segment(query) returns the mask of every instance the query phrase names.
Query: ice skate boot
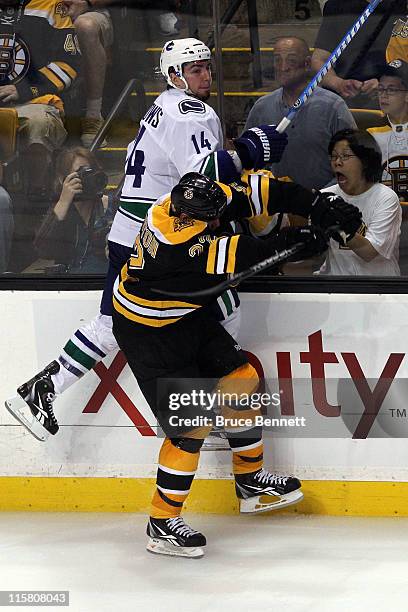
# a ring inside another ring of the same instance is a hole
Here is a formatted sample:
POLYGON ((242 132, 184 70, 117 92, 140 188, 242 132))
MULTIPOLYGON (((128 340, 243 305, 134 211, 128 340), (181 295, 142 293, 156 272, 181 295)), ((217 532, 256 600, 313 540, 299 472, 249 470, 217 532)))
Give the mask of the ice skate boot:
POLYGON ((262 468, 255 472, 247 474, 235 475, 236 494, 240 500, 240 513, 253 513, 264 512, 276 509, 280 509, 284 507, 298 502, 303 498, 303 494, 300 489, 301 485, 300 481, 294 477, 281 475, 268 472, 262 468))
POLYGON ((204 552, 203 548, 206 544, 206 539, 203 534, 193 529, 184 522, 183 518, 179 517, 164 519, 159 519, 150 517, 147 529, 147 533, 149 540, 146 548, 150 552, 160 554, 175 556, 181 556, 191 558, 199 558, 203 556, 204 552))
POLYGON ((9 412, 37 439, 44 442, 50 434, 54 435, 58 432, 59 427, 53 411, 53 402, 55 398, 55 391, 51 376, 59 371, 60 366, 57 361, 53 361, 40 372, 31 379, 18 387, 16 397, 6 400, 5 405, 9 412))

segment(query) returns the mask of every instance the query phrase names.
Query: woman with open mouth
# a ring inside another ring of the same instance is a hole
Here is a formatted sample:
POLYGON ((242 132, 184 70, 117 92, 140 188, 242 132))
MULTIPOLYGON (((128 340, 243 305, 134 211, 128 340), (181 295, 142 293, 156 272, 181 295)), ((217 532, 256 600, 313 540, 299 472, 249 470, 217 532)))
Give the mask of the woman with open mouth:
POLYGON ((380 150, 374 138, 365 131, 347 129, 336 133, 330 141, 328 150, 333 172, 338 183, 321 191, 331 192, 359 208, 362 214, 363 222, 357 233, 349 240, 343 235, 338 235, 330 241, 325 261, 319 273, 329 275, 351 275, 400 276, 399 261, 399 240, 401 224, 401 208, 397 194, 390 188, 380 183, 382 171, 380 150))

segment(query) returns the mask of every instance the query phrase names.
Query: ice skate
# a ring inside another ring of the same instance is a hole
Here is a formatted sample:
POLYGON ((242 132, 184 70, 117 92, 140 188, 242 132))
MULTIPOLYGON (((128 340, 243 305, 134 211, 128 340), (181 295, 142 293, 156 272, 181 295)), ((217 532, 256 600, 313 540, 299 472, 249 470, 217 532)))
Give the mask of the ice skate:
POLYGON ((53 402, 55 398, 55 391, 51 376, 59 371, 59 365, 57 361, 54 361, 31 379, 20 386, 17 390, 18 396, 6 400, 5 405, 8 411, 37 439, 44 442, 49 436, 49 434, 55 435, 58 431, 59 427, 53 411, 53 402))
POLYGON ((294 477, 270 473, 263 468, 255 472, 248 474, 236 475, 235 479, 236 489, 236 493, 240 501, 240 513, 255 513, 268 511, 282 508, 298 502, 303 498, 303 494, 300 489, 301 485, 300 481, 294 477))
POLYGON ((159 519, 150 517, 147 529, 147 533, 149 540, 146 548, 149 552, 173 556, 179 556, 191 558, 201 558, 204 554, 203 548, 206 544, 206 539, 203 534, 193 529, 184 522, 183 518, 179 517, 164 519, 159 519))

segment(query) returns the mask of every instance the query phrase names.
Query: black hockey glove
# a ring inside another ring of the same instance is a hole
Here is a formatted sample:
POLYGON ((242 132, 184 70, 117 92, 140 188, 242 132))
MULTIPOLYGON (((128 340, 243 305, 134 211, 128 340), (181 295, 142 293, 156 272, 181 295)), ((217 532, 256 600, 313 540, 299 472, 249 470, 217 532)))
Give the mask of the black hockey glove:
POLYGON ((283 228, 275 237, 270 239, 271 241, 275 241, 275 248, 278 252, 291 247, 298 243, 304 243, 304 248, 289 259, 291 261, 295 261, 324 253, 327 249, 328 243, 328 239, 319 227, 309 226, 303 227, 283 228))
POLYGON ((244 168, 257 170, 263 168, 266 163, 276 163, 280 161, 288 140, 287 133, 277 133, 276 126, 266 125, 263 125, 246 130, 239 138, 234 140, 234 144, 241 161, 244 168))
POLYGON ((312 206, 310 217, 312 223, 319 226, 324 230, 336 227, 337 231, 332 233, 332 237, 341 244, 343 244, 352 238, 362 225, 362 216, 360 210, 353 205, 347 203, 339 196, 330 192, 319 192, 312 206))

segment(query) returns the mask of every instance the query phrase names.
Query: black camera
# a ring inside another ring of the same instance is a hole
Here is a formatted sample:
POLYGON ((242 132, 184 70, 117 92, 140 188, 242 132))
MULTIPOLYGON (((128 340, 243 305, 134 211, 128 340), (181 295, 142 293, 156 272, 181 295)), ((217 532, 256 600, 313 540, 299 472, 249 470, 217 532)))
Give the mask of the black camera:
POLYGON ((82 166, 76 171, 82 183, 82 194, 75 199, 85 199, 97 196, 102 196, 108 181, 107 175, 101 171, 88 166, 82 166))

